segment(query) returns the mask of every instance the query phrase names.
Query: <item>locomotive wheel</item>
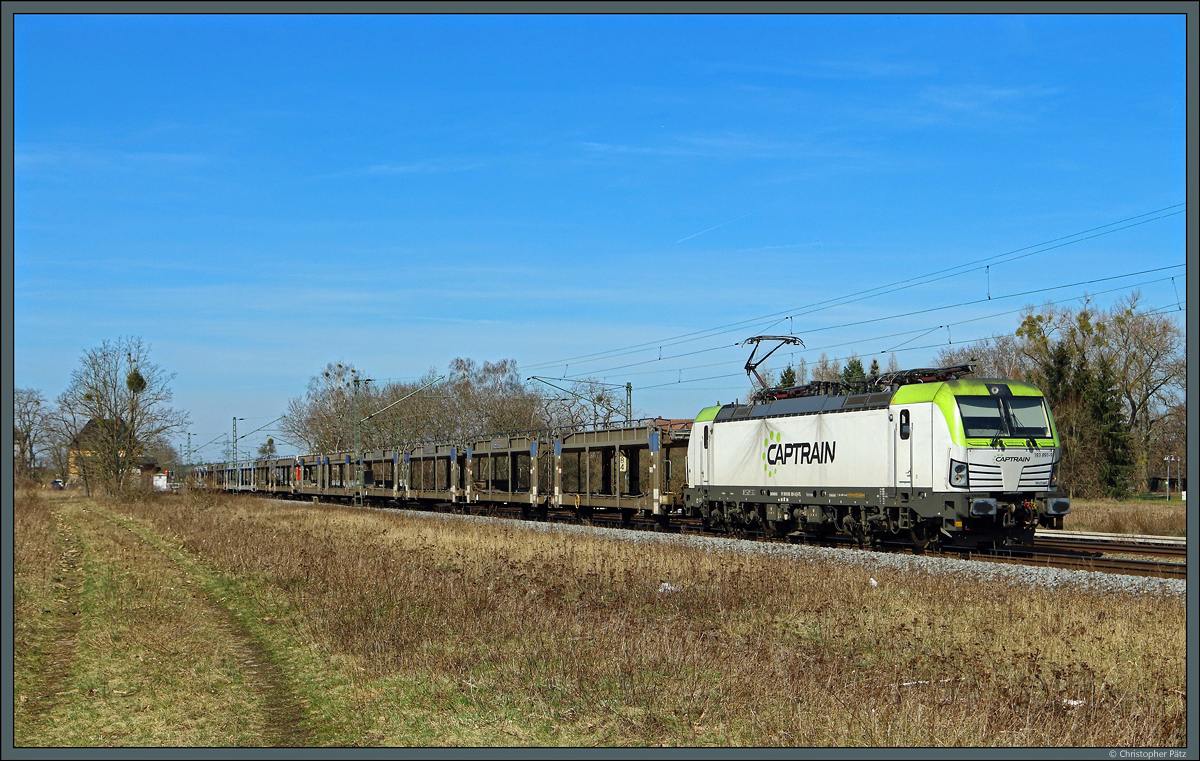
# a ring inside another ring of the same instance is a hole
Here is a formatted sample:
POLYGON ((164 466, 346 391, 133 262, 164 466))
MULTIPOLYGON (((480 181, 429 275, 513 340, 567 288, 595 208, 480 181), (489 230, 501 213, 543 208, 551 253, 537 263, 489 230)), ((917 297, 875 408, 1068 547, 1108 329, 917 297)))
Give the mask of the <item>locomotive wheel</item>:
POLYGON ((842 518, 840 525, 840 531, 855 540, 860 549, 866 545, 866 535, 865 526, 850 515, 847 515, 842 518))
POLYGON ((936 532, 932 532, 926 524, 919 523, 910 530, 910 536, 917 554, 921 554, 933 544, 935 547, 936 532))

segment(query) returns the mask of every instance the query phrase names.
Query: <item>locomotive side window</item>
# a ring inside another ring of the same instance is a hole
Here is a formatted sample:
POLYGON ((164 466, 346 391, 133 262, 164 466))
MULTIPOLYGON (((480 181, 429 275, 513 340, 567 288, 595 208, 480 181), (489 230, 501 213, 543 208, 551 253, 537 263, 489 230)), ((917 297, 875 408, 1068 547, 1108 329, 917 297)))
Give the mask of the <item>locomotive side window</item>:
POLYGON ((703 431, 703 445, 706 450, 709 446, 709 430, 708 426, 704 426, 703 431))
POLYGON ((909 439, 911 432, 911 428, 909 411, 907 409, 900 412, 900 436, 903 441, 909 439))

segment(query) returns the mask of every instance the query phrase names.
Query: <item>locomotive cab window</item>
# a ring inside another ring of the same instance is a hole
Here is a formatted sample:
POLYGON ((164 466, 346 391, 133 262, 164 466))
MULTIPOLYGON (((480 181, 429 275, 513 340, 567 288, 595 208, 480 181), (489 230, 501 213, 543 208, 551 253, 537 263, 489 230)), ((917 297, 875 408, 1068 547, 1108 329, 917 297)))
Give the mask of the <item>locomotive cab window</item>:
POLYGON ((906 409, 901 411, 900 416, 900 424, 899 426, 900 436, 902 440, 908 440, 911 434, 911 427, 909 410, 906 409))
POLYGON ((706 450, 709 446, 709 430, 708 426, 703 426, 703 445, 706 450))
POLYGON ((1023 438, 1046 438, 1050 436, 1050 430, 1042 399, 1038 397, 1015 397, 1003 401, 1008 411, 1010 432, 1012 436, 1023 438))
POLYGON ((973 438, 1012 437, 1023 438, 1046 438, 1050 436, 1050 430, 1043 400, 1039 397, 1023 397, 997 398, 989 396, 959 396, 957 400, 966 436, 973 438))

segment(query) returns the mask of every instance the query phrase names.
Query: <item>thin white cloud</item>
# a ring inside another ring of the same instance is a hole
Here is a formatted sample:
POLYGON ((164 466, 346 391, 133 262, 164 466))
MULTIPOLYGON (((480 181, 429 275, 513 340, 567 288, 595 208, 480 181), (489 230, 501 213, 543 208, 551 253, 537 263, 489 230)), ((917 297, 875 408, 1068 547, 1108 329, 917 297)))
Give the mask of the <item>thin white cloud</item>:
POLYGON ((167 165, 173 166, 202 164, 210 161, 210 157, 203 154, 184 152, 160 152, 150 151, 130 152, 95 150, 86 150, 78 148, 59 148, 43 146, 15 147, 14 154, 14 168, 52 167, 75 168, 116 169, 126 170, 167 165))
POLYGON ((712 70, 803 79, 891 79, 927 76, 936 73, 936 67, 930 63, 918 61, 889 61, 866 58, 854 60, 839 60, 805 61, 774 64, 746 64, 718 63, 707 66, 712 70))
POLYGON ((806 141, 785 141, 748 133, 724 133, 707 135, 681 135, 668 138, 671 142, 653 146, 638 146, 587 141, 578 144, 584 149, 596 154, 744 159, 770 159, 859 158, 866 154, 860 151, 806 141))
POLYGON ((931 86, 923 88, 918 95, 919 99, 947 112, 973 116, 996 116, 1000 111, 1008 110, 1016 114, 1016 108, 1032 101, 1044 99, 1061 93, 1059 89, 1036 85, 1030 86, 994 86, 974 84, 964 84, 949 86, 931 86))
POLYGON ((386 176, 451 173, 468 171, 485 166, 485 162, 450 159, 429 159, 411 163, 385 162, 339 172, 323 175, 324 178, 330 178, 360 176, 386 176))
POLYGON ((754 247, 735 249, 735 251, 740 253, 760 251, 779 250, 809 247, 823 245, 823 241, 818 240, 810 242, 773 245, 769 245, 754 247))
POLYGON ((684 237, 674 242, 677 244, 691 239, 725 226, 749 217, 753 215, 753 213, 749 213, 732 220, 727 221, 693 234, 684 237))

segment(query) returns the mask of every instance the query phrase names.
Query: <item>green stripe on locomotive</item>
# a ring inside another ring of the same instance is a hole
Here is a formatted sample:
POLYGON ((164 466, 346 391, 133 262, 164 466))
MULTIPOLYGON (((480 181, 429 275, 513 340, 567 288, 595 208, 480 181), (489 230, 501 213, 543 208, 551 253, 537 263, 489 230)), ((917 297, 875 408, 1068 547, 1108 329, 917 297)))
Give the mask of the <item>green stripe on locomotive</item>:
MULTIPOLYGON (((968 438, 964 432, 955 397, 960 396, 990 396, 989 385, 1004 384, 1013 397, 1044 397, 1041 391, 1031 384, 1018 381, 998 379, 957 379, 959 380, 902 385, 893 395, 890 404, 894 406, 932 402, 939 408, 946 422, 953 442, 960 446, 992 446, 993 438, 968 438)), ((1037 439, 1041 446, 1058 446, 1059 442, 1053 416, 1047 403, 1046 410, 1051 436, 1037 439)), ((1024 446, 1026 438, 1006 437, 999 439, 1007 446, 1024 446)))

